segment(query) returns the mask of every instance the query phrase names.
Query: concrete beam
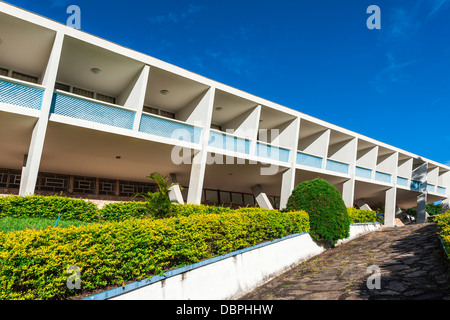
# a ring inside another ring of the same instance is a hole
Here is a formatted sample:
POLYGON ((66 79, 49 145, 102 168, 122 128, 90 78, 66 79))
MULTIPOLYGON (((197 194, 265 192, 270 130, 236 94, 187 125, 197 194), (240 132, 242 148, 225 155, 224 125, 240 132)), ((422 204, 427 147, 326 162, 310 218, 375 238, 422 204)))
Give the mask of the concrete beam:
MULTIPOLYGON (((184 204, 184 202, 183 197, 181 192, 181 188, 179 184, 176 184, 169 188, 169 199, 173 201, 175 201, 179 204, 184 204)), ((173 183, 177 183, 177 178, 175 174, 170 174, 170 182, 173 183)))
POLYGON ((368 210, 372 211, 371 207, 367 204, 365 200, 361 198, 362 199, 358 199, 354 201, 354 205, 355 204, 360 208, 358 209, 364 210, 368 210))

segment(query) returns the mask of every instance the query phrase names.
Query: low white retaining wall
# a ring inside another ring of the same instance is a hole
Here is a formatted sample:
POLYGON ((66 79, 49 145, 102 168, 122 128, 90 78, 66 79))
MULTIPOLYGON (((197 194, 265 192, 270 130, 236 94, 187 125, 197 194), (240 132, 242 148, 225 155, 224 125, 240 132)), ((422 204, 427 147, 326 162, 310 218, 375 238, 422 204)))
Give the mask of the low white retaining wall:
MULTIPOLYGON (((136 282, 87 297, 85 300, 102 300, 106 299, 121 300, 213 300, 236 299, 299 263, 324 251, 324 247, 316 244, 308 233, 293 235, 210 259, 188 266, 169 271, 162 276, 155 276, 150 279, 136 282)), ((382 226, 378 223, 370 223, 366 224, 351 224, 349 238, 338 242, 338 245, 366 233, 379 229, 382 226)))
POLYGON ((342 240, 338 240, 337 245, 344 243, 354 239, 364 234, 377 230, 381 227, 381 223, 355 223, 350 226, 350 236, 347 238, 342 240))

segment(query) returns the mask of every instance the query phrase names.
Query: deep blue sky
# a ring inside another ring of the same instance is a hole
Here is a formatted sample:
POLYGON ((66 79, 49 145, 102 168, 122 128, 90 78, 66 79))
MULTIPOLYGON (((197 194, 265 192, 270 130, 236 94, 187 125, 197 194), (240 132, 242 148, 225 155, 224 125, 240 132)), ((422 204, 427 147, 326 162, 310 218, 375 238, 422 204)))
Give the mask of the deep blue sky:
POLYGON ((224 1, 212 0, 105 1, 67 0, 9 0, 7 2, 63 23, 68 19, 66 8, 73 3, 81 7, 81 29, 87 32, 261 97, 442 163, 450 164, 450 0, 296 0, 228 0, 224 1), (370 15, 365 12, 370 4, 381 8, 381 30, 369 30, 365 24, 370 15))

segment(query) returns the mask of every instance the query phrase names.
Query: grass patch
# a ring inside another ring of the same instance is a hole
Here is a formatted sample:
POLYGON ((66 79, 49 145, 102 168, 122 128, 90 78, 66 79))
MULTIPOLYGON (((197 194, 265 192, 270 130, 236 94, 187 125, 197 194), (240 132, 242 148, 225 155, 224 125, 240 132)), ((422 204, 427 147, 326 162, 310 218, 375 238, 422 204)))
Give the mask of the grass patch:
MULTIPOLYGON (((0 232, 11 232, 29 229, 36 230, 44 229, 50 227, 54 228, 57 219, 45 218, 33 218, 27 217, 21 218, 9 217, 0 218, 0 232)), ((80 226, 87 225, 90 223, 79 221, 59 220, 55 228, 66 228, 72 226, 80 226)))

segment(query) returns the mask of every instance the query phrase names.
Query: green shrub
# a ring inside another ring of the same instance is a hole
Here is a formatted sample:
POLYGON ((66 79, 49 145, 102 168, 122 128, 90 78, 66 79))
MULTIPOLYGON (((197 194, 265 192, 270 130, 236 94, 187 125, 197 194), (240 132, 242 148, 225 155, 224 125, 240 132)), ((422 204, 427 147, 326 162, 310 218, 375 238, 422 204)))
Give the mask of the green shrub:
POLYGON ((120 285, 127 281, 134 281, 150 277, 174 268, 198 262, 202 260, 254 245, 261 242, 295 233, 305 232, 309 230, 309 218, 306 212, 290 212, 282 213, 278 211, 252 210, 253 212, 232 212, 224 214, 202 214, 153 220, 145 219, 131 219, 124 221, 65 228, 49 228, 42 230, 29 230, 6 233, 0 233, 0 299, 63 299, 80 293, 80 291, 67 289, 66 282, 70 275, 65 273, 68 266, 75 265, 80 268, 81 286, 83 290, 100 289, 110 285, 120 285))
POLYGON ((348 207, 347 210, 349 218, 351 223, 360 223, 373 222, 377 222, 377 216, 375 211, 367 210, 363 210, 352 207, 348 207))
MULTIPOLYGON (((107 204, 103 208, 99 210, 100 218, 106 221, 123 221, 132 218, 157 218, 158 216, 148 212, 148 203, 130 201, 128 202, 120 202, 107 204)), ((193 214, 218 214, 232 212, 231 208, 201 205, 185 204, 182 205, 174 204, 171 210, 172 211, 171 216, 189 216, 193 214)))
POLYGON ((184 205, 174 205, 172 211, 173 209, 173 214, 176 216, 189 216, 193 214, 219 214, 233 212, 233 210, 229 208, 225 207, 221 207, 202 205, 186 204, 182 204, 184 205))
POLYGON ((325 180, 319 178, 312 180, 303 182, 296 186, 288 200, 286 208, 287 211, 302 210, 306 211, 310 217, 310 235, 317 241, 329 241, 332 245, 339 239, 344 239, 349 237, 349 231, 350 221, 348 215, 347 209, 338 190, 325 180))
POLYGON ((34 195, 25 197, 15 196, 0 197, 0 217, 31 217, 56 218, 60 215, 62 220, 76 220, 88 222, 98 220, 98 210, 96 205, 90 202, 85 201, 81 199, 76 199, 59 196, 48 196, 34 195))
POLYGON ((141 197, 145 199, 145 204, 144 208, 149 216, 153 216, 157 218, 164 218, 169 217, 173 215, 173 206, 174 200, 170 200, 169 195, 171 187, 179 183, 169 183, 169 177, 164 177, 160 174, 156 172, 152 172, 147 178, 154 180, 154 181, 158 187, 158 191, 154 192, 140 193, 135 194, 134 197, 141 197))
POLYGON ((145 207, 145 203, 136 201, 137 202, 130 201, 126 202, 122 202, 110 203, 106 205, 101 209, 99 211, 100 218, 106 221, 123 221, 127 219, 134 218, 143 218, 147 216, 147 211, 145 207))

